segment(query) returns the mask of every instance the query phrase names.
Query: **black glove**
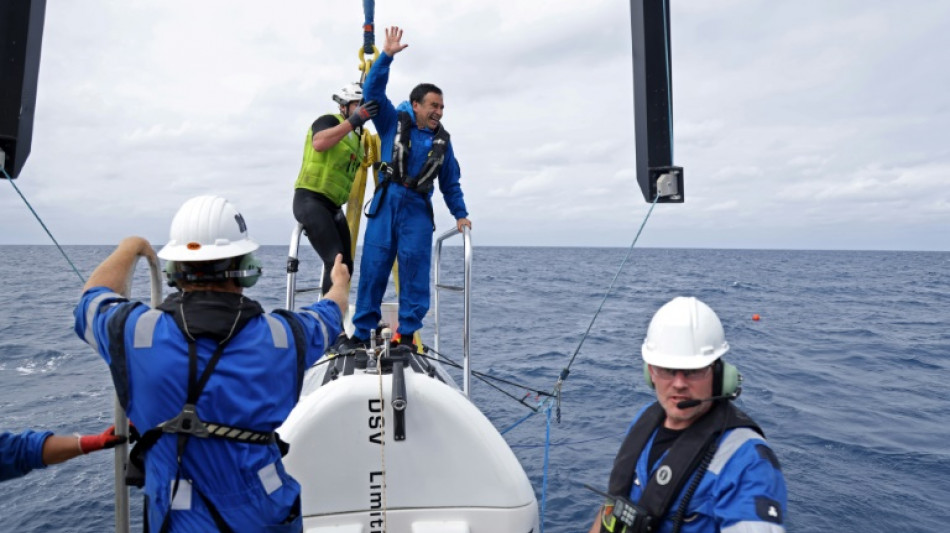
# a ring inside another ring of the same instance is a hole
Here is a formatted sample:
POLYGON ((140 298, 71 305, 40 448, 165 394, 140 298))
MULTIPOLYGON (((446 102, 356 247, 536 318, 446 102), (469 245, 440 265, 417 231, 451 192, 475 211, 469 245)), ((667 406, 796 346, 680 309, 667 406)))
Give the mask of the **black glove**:
POLYGON ((352 126, 354 130, 360 127, 368 120, 376 115, 379 109, 379 105, 374 101, 369 101, 356 108, 352 114, 346 119, 352 126))

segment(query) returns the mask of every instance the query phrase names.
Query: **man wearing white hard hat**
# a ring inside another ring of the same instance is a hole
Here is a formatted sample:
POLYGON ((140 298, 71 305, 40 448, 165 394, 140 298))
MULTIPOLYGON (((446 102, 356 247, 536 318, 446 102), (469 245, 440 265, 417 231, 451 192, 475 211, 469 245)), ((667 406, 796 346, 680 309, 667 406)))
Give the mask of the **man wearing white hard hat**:
POLYGON ((643 372, 647 385, 654 389, 658 401, 639 410, 615 459, 608 486, 609 497, 599 511, 589 533, 608 532, 614 533, 683 532, 783 533, 787 504, 786 486, 778 460, 755 422, 731 403, 740 394, 742 378, 735 367, 721 359, 729 349, 720 320, 714 311, 696 298, 677 297, 660 308, 651 320, 642 348, 643 372))
POLYGON ((158 263, 152 246, 142 237, 128 237, 91 274, 75 312, 75 331, 104 358, 110 370, 119 400, 142 436, 130 455, 130 475, 143 477, 149 531, 299 532, 302 528, 299 506, 299 484, 286 472, 280 458, 287 448, 275 433, 297 402, 305 369, 315 363, 342 330, 342 310, 347 308, 348 272, 338 255, 332 269, 333 286, 324 299, 297 312, 279 311, 266 314, 258 303, 242 294, 261 276, 261 266, 253 254, 259 245, 249 237, 244 218, 230 202, 218 196, 198 196, 185 202, 174 217, 168 242, 156 256, 165 259, 166 280, 178 290, 156 309, 126 299, 128 281, 139 256, 158 263))
POLYGON ((350 83, 334 93, 332 98, 339 106, 339 113, 322 115, 315 120, 307 133, 301 168, 294 186, 293 212, 296 220, 303 225, 307 238, 325 265, 321 291, 326 294, 332 286, 331 269, 335 256, 340 253, 351 275, 353 270, 353 252, 351 248, 351 236, 345 216, 341 208, 348 200, 351 188, 358 170, 366 162, 366 154, 361 143, 361 129, 365 122, 377 113, 378 107, 377 102, 362 103, 363 93, 359 83, 350 83))

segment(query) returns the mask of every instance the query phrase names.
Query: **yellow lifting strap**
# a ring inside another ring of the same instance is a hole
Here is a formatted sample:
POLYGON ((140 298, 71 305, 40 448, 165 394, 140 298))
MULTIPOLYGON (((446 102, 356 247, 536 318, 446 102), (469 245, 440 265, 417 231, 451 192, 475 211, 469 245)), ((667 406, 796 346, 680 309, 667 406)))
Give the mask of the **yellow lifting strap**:
POLYGON ((346 210, 346 218, 350 230, 351 242, 351 249, 355 255, 356 246, 359 233, 368 176, 370 168, 380 161, 380 141, 379 136, 364 128, 362 133, 361 140, 366 157, 358 170, 351 188, 346 210))
MULTIPOLYGON (((365 126, 361 135, 361 142, 366 156, 359 169, 352 185, 346 211, 346 217, 351 237, 351 249, 355 255, 362 214, 362 208, 364 201, 369 167, 377 168, 374 165, 380 161, 380 140, 378 135, 371 132, 365 126)), ((373 44, 373 58, 366 59, 363 47, 359 47, 358 54, 360 62, 358 67, 361 72, 360 82, 361 86, 372 65, 379 56, 379 50, 373 44)))

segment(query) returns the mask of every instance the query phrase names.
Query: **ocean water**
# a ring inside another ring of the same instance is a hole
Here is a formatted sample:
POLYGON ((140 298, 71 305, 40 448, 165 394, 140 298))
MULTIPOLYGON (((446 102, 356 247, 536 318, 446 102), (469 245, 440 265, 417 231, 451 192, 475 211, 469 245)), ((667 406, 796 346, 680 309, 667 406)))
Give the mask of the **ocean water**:
MULTIPOLYGON (((581 532, 589 527, 600 498, 582 487, 584 483, 603 488, 623 432, 639 406, 653 398, 642 379, 639 347, 652 312, 675 295, 696 295, 720 313, 732 349, 726 357, 744 374, 744 391, 737 403, 761 425, 780 459, 789 489, 789 532, 940 532, 950 530, 950 430, 944 416, 950 406, 948 359, 950 341, 950 253, 636 249, 580 349, 563 388, 560 424, 552 420, 547 487, 543 488, 545 415, 535 415, 505 434, 545 504, 545 532, 581 532)), ((3 415, 2 431, 41 428, 61 433, 101 431, 112 422, 112 392, 108 371, 100 359, 72 333, 72 312, 82 283, 53 246, 0 246, 0 409, 3 415)), ((479 247, 475 249, 472 307, 473 369, 548 391, 580 342, 627 249, 479 247)), ((0 532, 110 531, 113 521, 111 453, 97 453, 0 484, 0 532)), ((269 245, 260 251, 266 277, 247 293, 270 309, 283 305, 286 247, 269 245)), ((525 407, 474 379, 472 399, 502 431, 530 412, 525 407)), ((443 297, 442 351, 450 357, 460 357, 461 297, 450 294, 443 297)), ((111 252, 111 246, 69 246, 65 251, 85 276, 111 252)), ((318 286, 319 265, 308 247, 298 286, 318 286)), ((447 249, 444 272, 460 272, 461 249, 447 249)), ((139 266, 133 294, 144 299, 149 288, 144 266, 139 266)), ((133 524, 140 527, 141 495, 133 490, 133 524)))

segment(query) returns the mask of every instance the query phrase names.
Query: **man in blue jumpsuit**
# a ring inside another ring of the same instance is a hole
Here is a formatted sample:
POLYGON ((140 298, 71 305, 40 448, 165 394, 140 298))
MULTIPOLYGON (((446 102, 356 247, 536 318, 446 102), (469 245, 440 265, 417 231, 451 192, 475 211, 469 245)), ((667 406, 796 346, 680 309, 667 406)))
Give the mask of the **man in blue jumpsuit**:
POLYGON ((72 458, 98 450, 111 448, 126 441, 125 436, 115 436, 112 426, 100 435, 88 435, 58 436, 49 431, 40 432, 27 430, 19 434, 0 432, 0 482, 23 476, 35 469, 45 468, 49 465, 61 463, 72 458))
POLYGON ((157 256, 166 259, 166 278, 179 289, 155 310, 122 297, 138 256, 157 264, 156 254, 145 238, 128 237, 91 274, 75 312, 75 331, 104 358, 111 372, 119 400, 142 435, 132 452, 132 463, 143 464, 149 531, 241 531, 301 532, 302 522, 299 512, 299 484, 285 471, 281 458, 281 443, 273 431, 282 424, 297 401, 305 369, 315 363, 341 331, 342 309, 346 309, 348 272, 338 254, 332 269, 333 286, 324 299, 297 312, 265 313, 259 304, 243 295, 243 289, 252 286, 262 271, 252 253, 259 245, 248 237, 245 220, 231 203, 217 196, 200 196, 186 201, 174 218, 168 243, 157 256))
POLYGON ((730 402, 741 393, 741 377, 735 367, 720 359, 729 350, 719 318, 711 308, 695 298, 678 297, 660 308, 651 321, 642 348, 645 380, 656 392, 657 402, 643 408, 638 412, 616 457, 608 485, 610 497, 598 513, 590 532, 634 533, 679 531, 683 533, 731 532, 736 533, 784 533, 787 504, 786 486, 777 458, 755 422, 730 402))
POLYGON ((373 65, 364 82, 364 99, 379 102, 379 110, 373 121, 380 136, 383 167, 380 173, 376 192, 367 213, 368 221, 364 237, 354 324, 353 344, 365 343, 381 317, 381 305, 394 259, 399 258, 399 324, 397 335, 410 343, 414 333, 422 327, 422 320, 429 308, 429 281, 434 223, 431 199, 436 178, 446 204, 456 221, 458 230, 471 227, 460 186, 460 170, 448 135, 441 123, 444 106, 442 91, 433 84, 420 84, 410 93, 410 100, 394 107, 385 92, 393 57, 409 45, 401 44, 402 30, 394 26, 387 29, 383 52, 373 65))

